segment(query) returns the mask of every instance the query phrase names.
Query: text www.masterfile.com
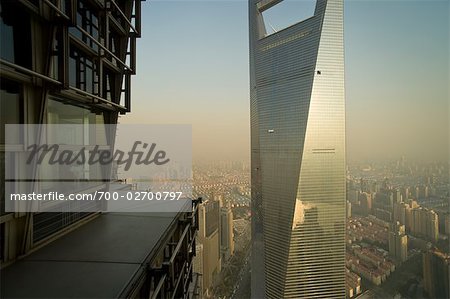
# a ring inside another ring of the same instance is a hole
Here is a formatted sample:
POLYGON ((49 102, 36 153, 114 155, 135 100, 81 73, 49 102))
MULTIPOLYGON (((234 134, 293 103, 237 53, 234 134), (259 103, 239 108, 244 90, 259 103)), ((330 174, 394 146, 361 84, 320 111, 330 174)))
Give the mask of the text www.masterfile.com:
POLYGON ((31 193, 10 193, 10 200, 15 201, 84 201, 107 200, 105 201, 114 200, 127 200, 131 201, 152 200, 162 201, 169 200, 171 201, 178 200, 182 197, 183 192, 171 192, 167 191, 161 192, 139 191, 118 192, 100 191, 96 191, 93 193, 74 193, 66 194, 54 191, 42 193, 33 192, 31 193))

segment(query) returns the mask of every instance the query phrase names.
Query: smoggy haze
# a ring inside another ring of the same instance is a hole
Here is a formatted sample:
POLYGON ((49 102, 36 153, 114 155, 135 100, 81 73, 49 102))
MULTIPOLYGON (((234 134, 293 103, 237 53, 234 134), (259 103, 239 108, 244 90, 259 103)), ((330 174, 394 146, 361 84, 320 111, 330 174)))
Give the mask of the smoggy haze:
MULTIPOLYGON (((395 158, 402 155, 428 160, 448 160, 449 116, 449 1, 346 1, 345 13, 346 91, 347 107, 347 160, 395 158)), ((138 73, 133 82, 133 112, 120 119, 120 123, 190 123, 193 127, 193 146, 194 160, 203 159, 212 160, 249 159, 249 98, 247 1, 155 1, 143 3, 143 38, 138 41, 138 73)), ((297 0, 286 0, 285 10, 274 11, 273 27, 282 28, 283 22, 295 21, 295 9, 299 4, 297 0)))

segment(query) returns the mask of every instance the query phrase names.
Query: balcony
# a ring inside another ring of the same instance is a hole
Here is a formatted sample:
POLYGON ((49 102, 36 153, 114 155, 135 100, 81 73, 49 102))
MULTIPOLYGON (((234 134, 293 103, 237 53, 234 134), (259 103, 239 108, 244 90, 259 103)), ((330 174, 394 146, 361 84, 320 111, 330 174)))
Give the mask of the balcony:
POLYGON ((195 254, 195 238, 198 228, 197 206, 201 199, 186 202, 192 205, 192 212, 164 213, 104 213, 72 232, 33 252, 1 271, 1 298, 64 298, 68 297, 87 298, 165 298, 170 297, 183 298, 192 297, 196 277, 192 274, 192 260, 195 254), (27 288, 23 288, 23 281, 27 281, 27 288))

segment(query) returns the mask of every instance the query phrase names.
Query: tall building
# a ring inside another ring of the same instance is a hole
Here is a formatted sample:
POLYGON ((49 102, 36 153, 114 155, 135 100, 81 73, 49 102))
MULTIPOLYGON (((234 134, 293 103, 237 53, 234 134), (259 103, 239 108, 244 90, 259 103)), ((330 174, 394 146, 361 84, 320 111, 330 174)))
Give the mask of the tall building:
POLYGON ((360 209, 363 215, 367 215, 371 213, 372 209, 372 195, 368 193, 364 192, 363 192, 359 194, 359 200, 361 209, 360 209))
POLYGON ((252 297, 282 298, 344 298, 346 293, 345 280, 345 232, 346 198, 345 160, 345 116, 343 26, 343 0, 318 0, 309 17, 272 34, 266 31, 264 14, 274 6, 279 4, 281 0, 249 0, 250 47, 251 152, 252 208, 252 297))
POLYGON ((220 232, 221 240, 220 244, 221 248, 221 255, 222 263, 225 263, 234 253, 234 244, 233 221, 233 214, 229 202, 226 206, 222 207, 220 211, 220 232))
POLYGON ((450 256, 436 249, 432 249, 423 254, 423 269, 424 289, 429 298, 449 298, 450 296, 449 287, 450 275, 450 256))
POLYGON ((406 219, 407 212, 406 212, 409 207, 406 203, 394 203, 393 212, 393 220, 394 222, 398 221, 401 224, 407 226, 406 221, 407 217, 406 219))
POLYGON ((439 221, 438 214, 434 211, 420 206, 411 210, 411 233, 416 236, 424 237, 433 242, 437 242, 439 238, 439 221))
POLYGON ((399 224, 401 223, 397 221, 397 222, 390 224, 389 237, 389 251, 390 255, 397 259, 398 261, 402 262, 406 261, 407 257, 408 247, 408 238, 405 232, 405 225, 399 224))
MULTIPOLYGON (((97 144, 98 139, 106 139, 106 144, 112 146, 114 134, 107 134, 104 125, 116 124, 119 114, 124 114, 131 109, 131 89, 130 80, 136 69, 136 40, 140 35, 140 9, 141 1, 129 0, 117 4, 113 1, 72 0, 68 1, 15 1, 1 0, 0 5, 0 19, 1 41, 0 45, 1 89, 0 99, 1 111, 0 144, 5 144, 5 124, 76 124, 97 127, 97 134, 84 134, 84 138, 89 141, 88 146, 97 144)), ((73 226, 95 217, 96 213, 23 213, 5 213, 5 187, 30 193, 31 187, 21 182, 4 184, 5 169, 24 169, 25 160, 13 157, 7 160, 15 165, 5 165, 5 153, 2 149, 0 153, 0 174, 1 186, 0 193, 2 250, 1 260, 5 262, 14 261, 18 255, 22 255, 56 237, 73 226)), ((61 182, 48 182, 35 192, 54 189, 61 182)), ((105 184, 88 183, 83 187, 98 190, 105 188, 105 184)), ((17 136, 17 145, 23 146, 27 143, 21 136, 17 136)), ((110 179, 110 173, 105 172, 101 179, 110 179)), ((11 151, 11 145, 7 144, 6 152, 11 151)), ((27 132, 31 139, 35 132, 27 132)), ((95 169, 83 169, 88 173, 95 169)), ((7 154, 19 156, 16 152, 7 154)), ((75 181, 73 189, 78 189, 75 181)), ((24 174, 16 173, 17 178, 24 174)))
POLYGON ((197 241, 202 244, 203 252, 202 250, 203 260, 202 284, 203 288, 202 293, 206 296, 210 296, 213 285, 214 279, 221 271, 220 237, 220 201, 206 200, 199 206, 199 229, 197 241))
MULTIPOLYGON (((18 177, 25 163, 15 148, 24 148, 30 140, 37 139, 33 131, 15 136, 15 144, 5 144, 5 125, 10 124, 77 124, 84 127, 83 138, 91 147, 96 145, 96 136, 102 135, 108 146, 114 146, 114 134, 106 134, 105 125, 116 124, 119 115, 131 111, 131 76, 136 72, 136 40, 141 34, 141 0, 0 0, 0 192, 0 298, 7 298, 186 298, 197 277, 192 272, 192 263, 198 226, 197 201, 193 202, 192 210, 158 214, 138 213, 100 213, 95 211, 22 213, 7 212, 5 208, 5 169, 15 169, 18 177), (98 131, 91 135, 87 125, 97 125, 98 131), (10 155, 9 164, 5 165, 5 155, 10 155)), ((114 190, 106 170, 100 180, 76 182, 73 187, 90 187, 85 193, 101 190, 114 190)), ((30 193, 29 185, 13 179, 7 186, 23 193, 30 193)), ((51 189, 61 182, 50 181, 45 185, 39 185, 36 193, 51 189)))

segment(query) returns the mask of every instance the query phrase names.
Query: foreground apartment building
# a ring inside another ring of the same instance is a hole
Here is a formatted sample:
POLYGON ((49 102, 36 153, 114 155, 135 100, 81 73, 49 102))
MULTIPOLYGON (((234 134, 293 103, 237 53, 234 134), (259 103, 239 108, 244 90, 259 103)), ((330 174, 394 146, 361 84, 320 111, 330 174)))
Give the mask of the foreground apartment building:
MULTIPOLYGON (((0 108, 1 117, 0 140, 0 193, 1 199, 0 226, 1 298, 60 298, 69 297, 88 298, 143 297, 147 298, 190 297, 195 296, 195 277, 192 271, 192 259, 195 254, 195 238, 197 231, 197 201, 193 202, 192 212, 154 214, 100 213, 91 211, 26 213, 5 211, 5 187, 23 192, 32 192, 21 182, 5 184, 5 169, 13 169, 20 173, 23 161, 18 157, 10 156, 5 166, 5 155, 15 155, 26 145, 29 132, 12 137, 16 142, 5 144, 5 124, 69 124, 102 126, 116 123, 119 115, 131 111, 131 77, 136 71, 136 39, 140 37, 141 25, 141 0, 0 0, 1 55, 0 66, 0 108)), ((85 182, 85 192, 110 189, 110 171, 104 174, 105 181, 85 182)), ((102 134, 108 146, 113 146, 115 134, 107 134, 100 129, 95 134, 102 134)), ((58 182, 45 183, 45 189, 51 190, 58 182)), ((95 139, 85 136, 94 145, 95 139)))
POLYGON ((344 84, 343 9, 343 0, 317 0, 310 15, 295 24, 271 33, 265 23, 265 14, 276 5, 280 5, 283 0, 249 0, 250 45, 251 146, 252 214, 252 236, 253 242, 252 265, 252 298, 345 298, 345 216, 346 200, 345 191, 345 115, 344 84))

